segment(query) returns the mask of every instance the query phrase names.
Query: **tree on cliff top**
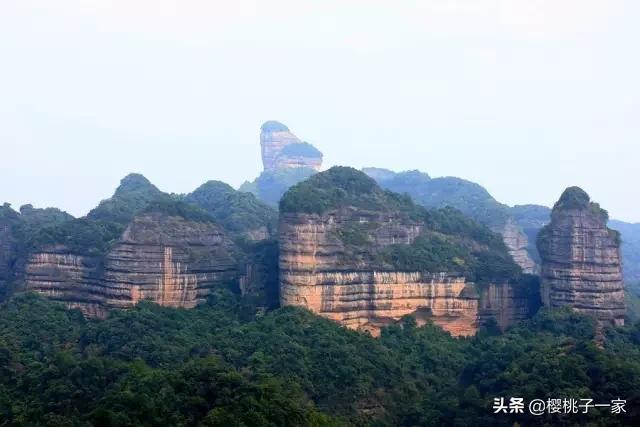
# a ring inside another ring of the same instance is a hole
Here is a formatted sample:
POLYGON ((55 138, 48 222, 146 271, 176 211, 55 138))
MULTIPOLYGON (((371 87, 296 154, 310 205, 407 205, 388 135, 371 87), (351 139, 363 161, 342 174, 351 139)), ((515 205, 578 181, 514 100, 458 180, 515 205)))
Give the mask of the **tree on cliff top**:
POLYGON ((465 274, 469 279, 485 282, 492 281, 506 281, 518 278, 522 271, 514 262, 500 236, 453 208, 427 209, 414 203, 408 195, 403 195, 384 190, 371 178, 364 173, 348 167, 333 167, 327 171, 320 173, 293 187, 283 196, 280 205, 281 213, 323 214, 331 210, 354 209, 365 212, 387 212, 424 225, 423 235, 411 244, 396 244, 380 249, 370 243, 375 241, 371 225, 351 224, 341 225, 336 232, 338 237, 345 245, 345 251, 356 258, 372 259, 366 263, 373 267, 385 270, 444 272, 465 274))
POLYGON ((566 189, 561 196, 558 202, 554 205, 553 212, 554 213, 567 210, 579 210, 588 209, 600 216, 606 221, 609 219, 608 212, 600 207, 599 203, 592 202, 590 197, 582 188, 575 186, 566 189))
POLYGON ((126 224, 139 212, 146 207, 149 202, 165 194, 146 179, 143 175, 137 174, 129 174, 123 179, 112 197, 103 201, 86 216, 91 220, 99 220, 116 222, 122 224, 126 224))
POLYGON ((322 159, 323 155, 321 151, 311 144, 307 142, 300 142, 286 145, 282 150, 279 155, 289 157, 297 157, 318 158, 322 159))

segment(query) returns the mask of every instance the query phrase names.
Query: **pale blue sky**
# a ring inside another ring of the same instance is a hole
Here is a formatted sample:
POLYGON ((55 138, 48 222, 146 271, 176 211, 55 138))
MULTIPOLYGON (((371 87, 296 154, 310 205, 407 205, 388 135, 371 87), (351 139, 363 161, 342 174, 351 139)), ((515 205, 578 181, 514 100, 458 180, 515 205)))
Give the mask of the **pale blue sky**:
POLYGON ((378 1, 374 0, 268 1, 0 0, 0 201, 60 207, 80 216, 112 193, 120 178, 131 171, 141 172, 165 191, 187 192, 209 179, 221 179, 235 186, 258 175, 260 168, 258 132, 261 122, 270 119, 282 120, 301 138, 315 144, 325 153, 326 167, 335 164, 424 170, 434 176, 455 175, 481 183, 502 202, 552 204, 567 185, 580 185, 618 219, 640 222, 640 195, 637 166, 640 155, 640 26, 640 2, 632 0, 467 0, 378 1))

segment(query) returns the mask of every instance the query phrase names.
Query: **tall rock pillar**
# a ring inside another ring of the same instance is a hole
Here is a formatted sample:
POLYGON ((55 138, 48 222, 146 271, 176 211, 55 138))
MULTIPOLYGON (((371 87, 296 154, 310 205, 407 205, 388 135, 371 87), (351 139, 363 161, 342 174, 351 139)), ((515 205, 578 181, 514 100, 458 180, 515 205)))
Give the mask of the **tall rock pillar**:
POLYGON ((573 187, 566 190, 554 207, 550 224, 543 228, 538 237, 538 246, 542 261, 542 298, 545 305, 554 308, 569 306, 577 311, 593 316, 601 326, 623 325, 625 312, 624 293, 620 251, 620 233, 607 228, 608 214, 596 203, 591 202, 589 195, 580 188, 573 187))

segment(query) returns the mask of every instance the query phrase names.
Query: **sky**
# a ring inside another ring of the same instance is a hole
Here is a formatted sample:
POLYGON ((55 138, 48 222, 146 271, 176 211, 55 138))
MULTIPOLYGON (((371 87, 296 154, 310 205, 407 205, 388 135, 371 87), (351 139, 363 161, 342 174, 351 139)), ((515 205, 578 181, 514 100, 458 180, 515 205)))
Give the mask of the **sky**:
POLYGON ((637 167, 640 156, 640 25, 640 2, 633 0, 388 0, 203 1, 129 0, 0 0, 0 202, 59 207, 75 215, 84 215, 102 199, 109 197, 124 175, 139 171, 165 192, 187 193, 211 178, 237 185, 260 174, 259 126, 270 118, 286 123, 297 136, 316 145, 325 155, 325 165, 373 166, 399 170, 419 169, 433 176, 459 176, 482 184, 502 203, 552 205, 567 186, 580 185, 616 219, 640 223, 640 190, 637 167))

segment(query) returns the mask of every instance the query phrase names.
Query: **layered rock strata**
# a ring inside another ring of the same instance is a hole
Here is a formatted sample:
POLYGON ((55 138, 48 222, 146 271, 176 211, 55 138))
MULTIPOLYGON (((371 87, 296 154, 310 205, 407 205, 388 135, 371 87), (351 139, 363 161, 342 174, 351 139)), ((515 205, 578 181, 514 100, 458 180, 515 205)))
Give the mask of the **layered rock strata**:
POLYGON ((430 320, 455 336, 472 336, 484 322, 493 317, 502 329, 531 315, 529 300, 523 297, 508 284, 478 287, 463 277, 449 274, 405 271, 381 271, 373 265, 368 254, 360 253, 341 239, 341 230, 363 225, 369 228, 373 240, 361 250, 371 252, 392 244, 410 244, 419 236, 424 226, 388 212, 368 212, 351 208, 322 214, 282 213, 280 221, 280 304, 301 306, 353 329, 366 330, 376 336, 382 327, 397 321, 406 315, 413 315, 420 325, 430 320))
POLYGON ((499 231, 503 238, 503 240, 515 262, 522 268, 523 272, 530 274, 536 274, 540 270, 529 254, 529 239, 519 226, 510 219, 508 219, 504 227, 499 231))
POLYGON ((275 121, 268 121, 262 125, 260 139, 263 165, 265 171, 271 171, 280 169, 304 167, 319 170, 322 164, 322 154, 310 144, 303 142, 297 137, 283 124, 275 121))
POLYGON ((183 218, 156 213, 148 213, 136 217, 126 229, 119 240, 104 257, 93 257, 71 253, 63 246, 51 247, 32 255, 26 267, 26 288, 64 302, 71 307, 79 307, 86 315, 103 316, 108 308, 128 308, 143 300, 148 300, 164 306, 191 308, 204 301, 214 287, 237 280, 238 270, 234 255, 235 247, 222 231, 212 223, 189 221, 183 218))
POLYGON ((591 202, 589 196, 578 187, 567 189, 553 209, 551 223, 541 230, 538 240, 538 247, 542 260, 542 296, 544 305, 555 308, 568 306, 580 312, 593 316, 601 326, 624 325, 625 306, 620 251, 620 237, 618 233, 607 228, 607 213, 596 204, 591 202))

